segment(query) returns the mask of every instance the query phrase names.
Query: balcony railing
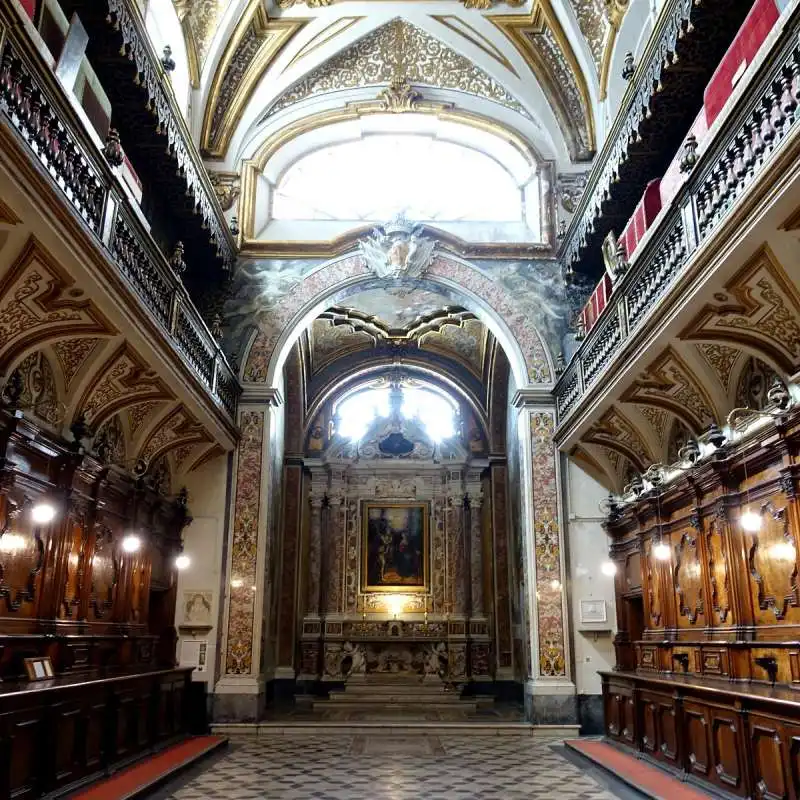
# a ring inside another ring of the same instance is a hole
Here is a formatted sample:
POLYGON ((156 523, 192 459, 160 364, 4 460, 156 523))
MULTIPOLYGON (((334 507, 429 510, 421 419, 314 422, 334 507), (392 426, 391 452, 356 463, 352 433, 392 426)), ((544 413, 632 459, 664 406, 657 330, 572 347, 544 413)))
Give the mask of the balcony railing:
POLYGON ((685 128, 689 127, 694 100, 702 96, 703 73, 710 77, 718 57, 723 55, 751 4, 734 0, 667 0, 624 96, 613 125, 588 177, 586 186, 560 249, 561 260, 569 269, 579 269, 583 257, 596 251, 595 266, 601 263, 598 246, 616 223, 618 232, 635 208, 648 181, 658 174, 658 168, 671 138, 682 134, 681 121, 685 117, 685 128))
POLYGON ((800 7, 797 7, 736 105, 717 131, 714 139, 697 161, 690 176, 633 261, 632 265, 616 285, 609 303, 557 382, 555 393, 560 425, 573 412, 586 392, 598 381, 625 343, 652 314, 658 301, 682 276, 697 249, 730 213, 738 198, 750 187, 790 134, 800 126, 800 7))
POLYGON ((227 416, 232 419, 235 414, 239 388, 236 379, 220 348, 192 303, 186 290, 142 223, 138 212, 127 198, 111 168, 71 106, 65 94, 26 36, 13 27, 4 28, 0 19, 0 118, 16 132, 34 160, 39 163, 94 237, 104 248, 140 302, 163 329, 164 334, 227 416))
MULTIPOLYGON (((203 226, 226 270, 232 270, 236 257, 236 246, 213 187, 172 92, 166 86, 162 64, 153 47, 140 13, 131 0, 91 0, 91 6, 104 8, 108 22, 120 33, 126 57, 135 65, 138 82, 147 94, 147 106, 155 119, 159 131, 165 137, 167 148, 185 185, 185 195, 193 200, 195 213, 201 218, 203 226)), ((112 32, 109 27, 106 37, 112 32)))

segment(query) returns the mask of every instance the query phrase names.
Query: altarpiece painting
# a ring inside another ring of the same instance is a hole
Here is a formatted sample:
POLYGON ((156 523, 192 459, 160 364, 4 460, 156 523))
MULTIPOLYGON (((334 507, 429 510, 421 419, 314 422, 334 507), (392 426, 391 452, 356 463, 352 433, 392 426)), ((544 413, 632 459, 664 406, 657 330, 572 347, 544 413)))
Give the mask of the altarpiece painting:
POLYGON ((428 590, 429 576, 429 513, 427 503, 377 503, 363 502, 362 507, 363 533, 361 576, 362 591, 383 592, 393 591, 412 592, 424 592, 428 590))

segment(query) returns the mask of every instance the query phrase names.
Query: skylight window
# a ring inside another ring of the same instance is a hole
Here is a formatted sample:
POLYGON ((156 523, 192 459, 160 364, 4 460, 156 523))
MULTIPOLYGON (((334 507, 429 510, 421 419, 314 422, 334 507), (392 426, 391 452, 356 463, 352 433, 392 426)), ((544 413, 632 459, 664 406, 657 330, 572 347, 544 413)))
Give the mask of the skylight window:
POLYGON ((523 220, 523 190, 508 170, 492 157, 474 148, 421 134, 374 134, 359 140, 329 145, 305 155, 288 168, 278 182, 273 197, 272 218, 287 220, 325 220, 384 221, 401 212, 418 222, 519 222, 523 220))
MULTIPOLYGON (((455 435, 458 410, 454 402, 440 393, 428 388, 420 387, 402 387, 402 402, 400 406, 400 414, 406 419, 417 419, 434 442, 439 442, 455 435)), ((341 436, 356 441, 361 439, 377 418, 387 418, 391 415, 390 387, 370 387, 352 394, 339 404, 336 411, 338 420, 337 429, 341 436)))

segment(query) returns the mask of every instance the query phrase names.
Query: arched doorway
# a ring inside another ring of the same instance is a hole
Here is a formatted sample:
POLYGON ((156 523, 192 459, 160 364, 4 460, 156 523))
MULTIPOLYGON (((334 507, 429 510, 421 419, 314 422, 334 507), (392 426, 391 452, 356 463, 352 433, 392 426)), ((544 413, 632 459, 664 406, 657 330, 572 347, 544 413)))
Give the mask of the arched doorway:
MULTIPOLYGON (((504 550, 501 582, 509 590, 491 595, 491 613, 444 599, 460 582, 444 579, 438 599, 432 585, 427 593, 431 604, 409 612, 464 631, 464 675, 472 680, 514 678, 523 685, 530 705, 572 692, 564 583, 564 546, 558 463, 553 437, 556 411, 549 396, 554 374, 552 355, 533 321, 537 311, 473 264, 447 252, 438 252, 417 278, 379 279, 358 252, 313 267, 278 287, 269 269, 259 270, 258 265, 244 265, 245 280, 265 283, 259 299, 258 289, 238 295, 238 308, 249 308, 236 321, 244 344, 240 375, 244 389, 239 414, 243 434, 233 473, 229 549, 230 596, 226 605, 222 674, 216 688, 223 706, 230 706, 234 695, 259 695, 264 661, 284 679, 340 678, 344 641, 334 632, 350 630, 365 614, 390 614, 390 609, 359 589, 360 571, 367 568, 357 560, 333 572, 350 593, 342 587, 335 604, 320 607, 321 587, 309 592, 310 570, 318 574, 326 553, 320 532, 326 512, 341 535, 339 556, 327 553, 326 575, 332 558, 358 553, 356 530, 363 530, 365 491, 374 499, 376 488, 356 488, 360 468, 340 453, 335 459, 318 443, 326 438, 326 419, 319 423, 319 402, 310 414, 306 396, 298 400, 298 381, 324 382, 324 376, 303 360, 310 347, 305 338, 321 322, 381 341, 369 354, 369 369, 379 380, 396 368, 442 378, 447 371, 430 353, 423 364, 408 349, 409 343, 423 351, 418 342, 437 328, 464 326, 465 316, 475 320, 491 338, 498 361, 507 369, 502 401, 494 397, 494 417, 503 417, 503 446, 495 463, 470 457, 468 440, 461 440, 452 479, 432 455, 418 464, 419 473, 436 475, 437 491, 403 482, 398 472, 385 475, 392 490, 381 499, 395 504, 410 504, 409 492, 422 492, 430 525, 456 531, 468 518, 476 556, 484 548, 492 564, 479 572, 497 579, 496 550, 504 550), (403 327, 381 321, 394 290, 438 297, 438 309, 428 309, 403 327), (300 524, 316 532, 316 541, 298 531, 287 576, 286 507, 298 510, 300 524), (281 645, 282 606, 290 595, 306 599, 290 623, 292 645, 281 645), (466 511, 462 522, 448 528, 448 515, 470 507, 469 497, 486 497, 487 518, 466 511), (517 497, 514 515, 512 497, 493 497, 498 486, 508 487, 510 470, 517 497), (383 298, 372 314, 358 308, 370 292, 372 299, 383 298), (513 515, 518 521, 518 542, 504 534, 513 515), (281 535, 284 567, 281 575, 274 557, 281 535), (308 522, 302 522, 302 509, 308 507, 308 522)), ((479 373, 473 382, 486 393, 484 430, 491 426, 488 408, 495 375, 479 373)), ((341 375, 313 388, 333 404, 343 389, 341 375)), ((478 592, 473 582, 463 591, 472 599, 478 592)), ((329 368, 347 370, 346 356, 329 368)), ((363 371, 368 363, 366 351, 358 356, 363 371)), ((466 377, 450 379, 466 386, 466 377)))

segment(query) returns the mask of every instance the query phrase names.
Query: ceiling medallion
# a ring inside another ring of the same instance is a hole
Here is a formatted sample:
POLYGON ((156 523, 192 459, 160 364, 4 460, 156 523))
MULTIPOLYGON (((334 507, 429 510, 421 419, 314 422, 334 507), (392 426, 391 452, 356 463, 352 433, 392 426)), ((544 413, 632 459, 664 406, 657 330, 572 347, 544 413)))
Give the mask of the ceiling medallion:
POLYGON ((413 111, 417 108, 418 103, 422 98, 422 94, 413 88, 405 77, 396 77, 392 79, 388 88, 382 90, 378 95, 378 99, 382 101, 382 105, 383 109, 392 113, 401 113, 413 111))
POLYGON ((435 253, 436 242, 423 236, 423 226, 409 222, 402 213, 383 226, 375 228, 369 237, 359 242, 360 250, 370 270, 380 278, 395 279, 420 277, 432 263, 435 253))

